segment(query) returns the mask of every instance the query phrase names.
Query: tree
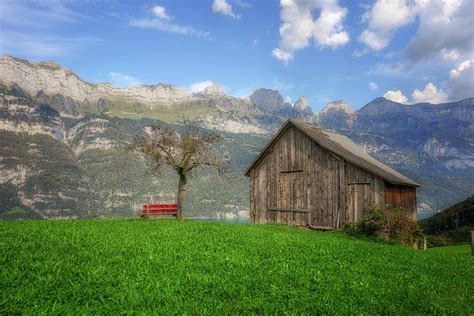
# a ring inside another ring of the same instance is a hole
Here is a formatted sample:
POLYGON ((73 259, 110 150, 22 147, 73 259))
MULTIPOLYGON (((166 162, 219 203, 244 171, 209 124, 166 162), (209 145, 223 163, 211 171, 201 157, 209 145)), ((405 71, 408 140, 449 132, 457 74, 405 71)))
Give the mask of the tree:
POLYGON ((163 125, 155 124, 150 127, 145 128, 142 134, 134 138, 132 142, 126 145, 126 149, 136 151, 148 158, 151 165, 151 169, 153 173, 161 174, 162 169, 166 166, 168 166, 175 170, 179 178, 178 185, 177 214, 177 220, 184 220, 183 205, 185 197, 186 187, 195 170, 202 167, 209 167, 217 170, 220 175, 227 177, 230 175, 228 158, 218 154, 213 146, 221 141, 221 137, 217 135, 209 133, 205 133, 200 129, 192 125, 189 121, 184 119, 181 128, 173 128, 169 125, 163 125))

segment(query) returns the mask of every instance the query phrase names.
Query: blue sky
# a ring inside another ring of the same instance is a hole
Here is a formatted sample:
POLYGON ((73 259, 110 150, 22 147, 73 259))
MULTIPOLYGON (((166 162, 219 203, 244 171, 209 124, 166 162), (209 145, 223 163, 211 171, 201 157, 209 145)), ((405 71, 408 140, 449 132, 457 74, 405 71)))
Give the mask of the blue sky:
POLYGON ((33 60, 53 60, 64 66, 72 69, 85 80, 93 82, 111 82, 116 85, 168 83, 187 88, 203 87, 211 82, 220 84, 226 93, 242 97, 249 95, 253 89, 261 87, 277 89, 286 98, 293 101, 305 95, 315 111, 319 111, 327 102, 342 99, 357 109, 376 97, 384 96, 403 103, 426 102, 438 103, 474 96, 474 2, 470 0, 432 1, 391 0, 387 1, 285 0, 280 1, 258 0, 90 1, 18 1, 0 0, 0 53, 33 60))

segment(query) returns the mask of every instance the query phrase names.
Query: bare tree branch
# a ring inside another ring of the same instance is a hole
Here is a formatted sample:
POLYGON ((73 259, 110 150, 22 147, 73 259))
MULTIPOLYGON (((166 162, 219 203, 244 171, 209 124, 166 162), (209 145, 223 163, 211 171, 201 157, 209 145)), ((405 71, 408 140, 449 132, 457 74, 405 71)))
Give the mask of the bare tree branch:
POLYGON ((187 184, 195 169, 202 167, 206 167, 214 169, 222 176, 230 180, 230 161, 229 157, 224 157, 217 152, 214 145, 222 141, 221 137, 217 135, 209 133, 205 133, 200 129, 192 124, 189 120, 182 117, 182 129, 155 124, 150 127, 145 128, 142 134, 134 138, 133 141, 126 145, 124 149, 135 151, 142 154, 152 162, 154 172, 160 172, 164 166, 170 166, 176 171, 179 177, 178 192, 178 219, 184 219, 182 207, 187 184))

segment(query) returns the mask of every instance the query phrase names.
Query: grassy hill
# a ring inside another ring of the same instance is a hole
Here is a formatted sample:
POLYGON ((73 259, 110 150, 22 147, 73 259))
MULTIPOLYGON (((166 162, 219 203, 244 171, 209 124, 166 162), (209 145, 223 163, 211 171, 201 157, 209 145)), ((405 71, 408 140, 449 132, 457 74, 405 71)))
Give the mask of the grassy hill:
POLYGON ((0 221, 0 314, 25 313, 41 314, 120 313, 130 312, 167 314, 184 313, 194 314, 249 313, 374 314, 410 314, 414 313, 471 314, 474 310, 474 257, 449 252, 423 251, 402 247, 352 239, 341 233, 318 232, 304 229, 269 225, 237 225, 167 220, 85 220, 81 221, 0 221))
POLYGON ((420 222, 426 234, 431 235, 432 243, 439 245, 463 242, 471 242, 470 230, 474 230, 474 195, 467 199, 456 204, 431 217, 420 222))

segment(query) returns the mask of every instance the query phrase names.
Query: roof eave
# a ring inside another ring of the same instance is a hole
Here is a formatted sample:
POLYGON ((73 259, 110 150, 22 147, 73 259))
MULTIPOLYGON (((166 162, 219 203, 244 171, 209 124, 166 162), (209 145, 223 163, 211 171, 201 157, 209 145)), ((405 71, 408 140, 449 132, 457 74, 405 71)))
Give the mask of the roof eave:
MULTIPOLYGON (((293 126, 301 131, 306 135, 315 141, 304 129, 298 127, 298 125, 293 123, 293 120, 287 119, 283 125, 269 142, 265 146, 261 152, 254 160, 246 170, 244 174, 245 176, 249 177, 251 171, 265 156, 269 148, 281 135, 290 125, 293 126)), ((360 166, 355 162, 342 158, 358 166, 363 169, 368 171, 378 176, 387 182, 392 184, 399 185, 415 187, 421 187, 421 185, 409 179, 411 182, 403 182, 391 181, 387 179, 383 176, 373 171, 368 170, 364 167, 360 166)), ((324 148, 326 150, 332 153, 330 149, 324 148)), ((296 121, 297 124, 301 122, 296 121)), ((333 153, 335 155, 340 156, 334 153, 333 153)))

